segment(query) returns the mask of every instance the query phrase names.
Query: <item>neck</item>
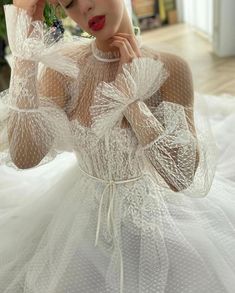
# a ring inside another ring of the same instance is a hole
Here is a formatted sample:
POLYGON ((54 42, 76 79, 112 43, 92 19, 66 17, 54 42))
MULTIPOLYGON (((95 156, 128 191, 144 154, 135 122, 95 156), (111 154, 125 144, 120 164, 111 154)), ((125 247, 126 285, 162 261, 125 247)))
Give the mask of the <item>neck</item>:
MULTIPOLYGON (((124 11, 122 20, 118 30, 116 33, 126 33, 135 36, 133 27, 126 7, 124 7, 124 11)), ((119 49, 115 47, 110 47, 110 45, 112 42, 110 39, 106 40, 99 40, 97 37, 96 40, 96 45, 99 50, 106 52, 111 51, 111 52, 118 51, 119 51, 119 49)))

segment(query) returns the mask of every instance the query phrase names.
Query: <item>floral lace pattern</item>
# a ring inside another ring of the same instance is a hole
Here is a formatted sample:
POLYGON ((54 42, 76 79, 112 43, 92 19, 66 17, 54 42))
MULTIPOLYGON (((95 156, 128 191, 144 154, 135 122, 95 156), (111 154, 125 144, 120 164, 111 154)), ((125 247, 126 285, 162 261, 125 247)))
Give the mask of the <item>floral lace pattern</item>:
POLYGON ((5 5, 9 41, 14 59, 10 88, 0 94, 0 161, 18 170, 35 168, 53 159, 57 154, 66 151, 76 154, 76 164, 63 176, 51 183, 52 188, 40 197, 41 190, 32 192, 36 199, 33 203, 11 211, 1 223, 0 228, 1 241, 0 248, 0 292, 5 293, 59 293, 70 292, 103 293, 131 292, 140 293, 224 292, 226 285, 230 293, 234 288, 235 261, 233 252, 235 247, 234 230, 222 209, 208 198, 199 199, 207 195, 213 181, 216 163, 214 151, 215 147, 209 125, 200 116, 194 117, 193 88, 190 69, 182 58, 164 53, 160 54, 149 47, 141 46, 142 57, 124 65, 122 74, 117 74, 119 61, 112 62, 113 53, 100 51, 93 40, 82 41, 78 38, 51 44, 45 43, 47 33, 40 22, 34 22, 32 33, 28 35, 31 20, 24 11, 18 10, 12 5, 5 5), (222 280, 224 276, 231 276, 229 284, 222 280))

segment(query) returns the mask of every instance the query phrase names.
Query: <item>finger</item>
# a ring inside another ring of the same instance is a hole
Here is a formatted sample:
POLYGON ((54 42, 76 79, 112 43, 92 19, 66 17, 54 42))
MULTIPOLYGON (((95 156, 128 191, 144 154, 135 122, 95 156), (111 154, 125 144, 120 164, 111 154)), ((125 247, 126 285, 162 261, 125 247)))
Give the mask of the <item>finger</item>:
POLYGON ((127 39, 119 36, 114 36, 114 39, 116 39, 124 42, 130 54, 131 55, 135 56, 135 52, 131 46, 131 45, 127 39))
POLYGON ((125 43, 122 41, 115 40, 112 44, 113 46, 117 46, 119 48, 122 60, 122 62, 130 62, 133 58, 130 54, 127 48, 125 43))
POLYGON ((126 38, 127 38, 133 48, 139 58, 141 55, 141 54, 137 41, 136 37, 133 35, 125 33, 117 33, 116 35, 125 37, 126 38))
POLYGON ((136 53, 137 56, 140 57, 141 57, 141 52, 139 47, 138 42, 135 36, 133 35, 128 34, 124 33, 120 33, 120 36, 123 36, 127 38, 132 47, 136 53))
POLYGON ((133 53, 128 49, 127 45, 124 41, 120 40, 121 41, 116 40, 118 41, 114 41, 118 44, 119 44, 119 48, 121 53, 123 63, 124 62, 131 62, 132 59, 136 57, 135 56, 134 51, 133 53))
POLYGON ((132 55, 134 59, 135 56, 136 58, 136 54, 135 52, 131 46, 131 45, 128 40, 122 37, 117 36, 113 36, 115 37, 113 38, 124 42, 128 51, 131 57, 132 55))

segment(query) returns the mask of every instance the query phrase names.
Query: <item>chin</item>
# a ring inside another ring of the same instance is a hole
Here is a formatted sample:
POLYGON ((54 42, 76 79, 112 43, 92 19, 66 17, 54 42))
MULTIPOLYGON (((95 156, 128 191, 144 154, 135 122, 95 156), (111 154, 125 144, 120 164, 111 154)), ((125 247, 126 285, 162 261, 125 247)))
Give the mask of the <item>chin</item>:
POLYGON ((110 41, 108 40, 112 41, 110 40, 115 34, 115 32, 111 33, 106 33, 104 31, 102 35, 102 33, 98 34, 95 35, 96 38, 101 41, 110 41))
POLYGON ((95 32, 93 30, 89 29, 88 33, 90 34, 100 41, 106 42, 110 40, 118 31, 118 28, 120 27, 114 25, 110 26, 106 25, 103 30, 95 32))
POLYGON ((115 29, 114 27, 111 32, 109 32, 107 39, 111 38, 118 33, 118 28, 115 29))

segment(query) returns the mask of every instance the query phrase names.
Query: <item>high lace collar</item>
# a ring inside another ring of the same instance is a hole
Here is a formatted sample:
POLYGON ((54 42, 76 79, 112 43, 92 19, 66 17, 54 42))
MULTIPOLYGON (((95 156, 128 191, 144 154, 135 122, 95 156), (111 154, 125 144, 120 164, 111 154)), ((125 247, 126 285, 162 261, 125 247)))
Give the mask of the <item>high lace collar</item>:
MULTIPOLYGON (((120 55, 119 51, 103 51, 99 49, 98 48, 96 43, 96 39, 95 39, 91 41, 91 49, 94 57, 98 60, 104 62, 115 62, 119 60, 120 60, 120 55)), ((137 43, 139 47, 140 48, 141 48, 142 42, 141 36, 139 35, 136 36, 137 43)))

